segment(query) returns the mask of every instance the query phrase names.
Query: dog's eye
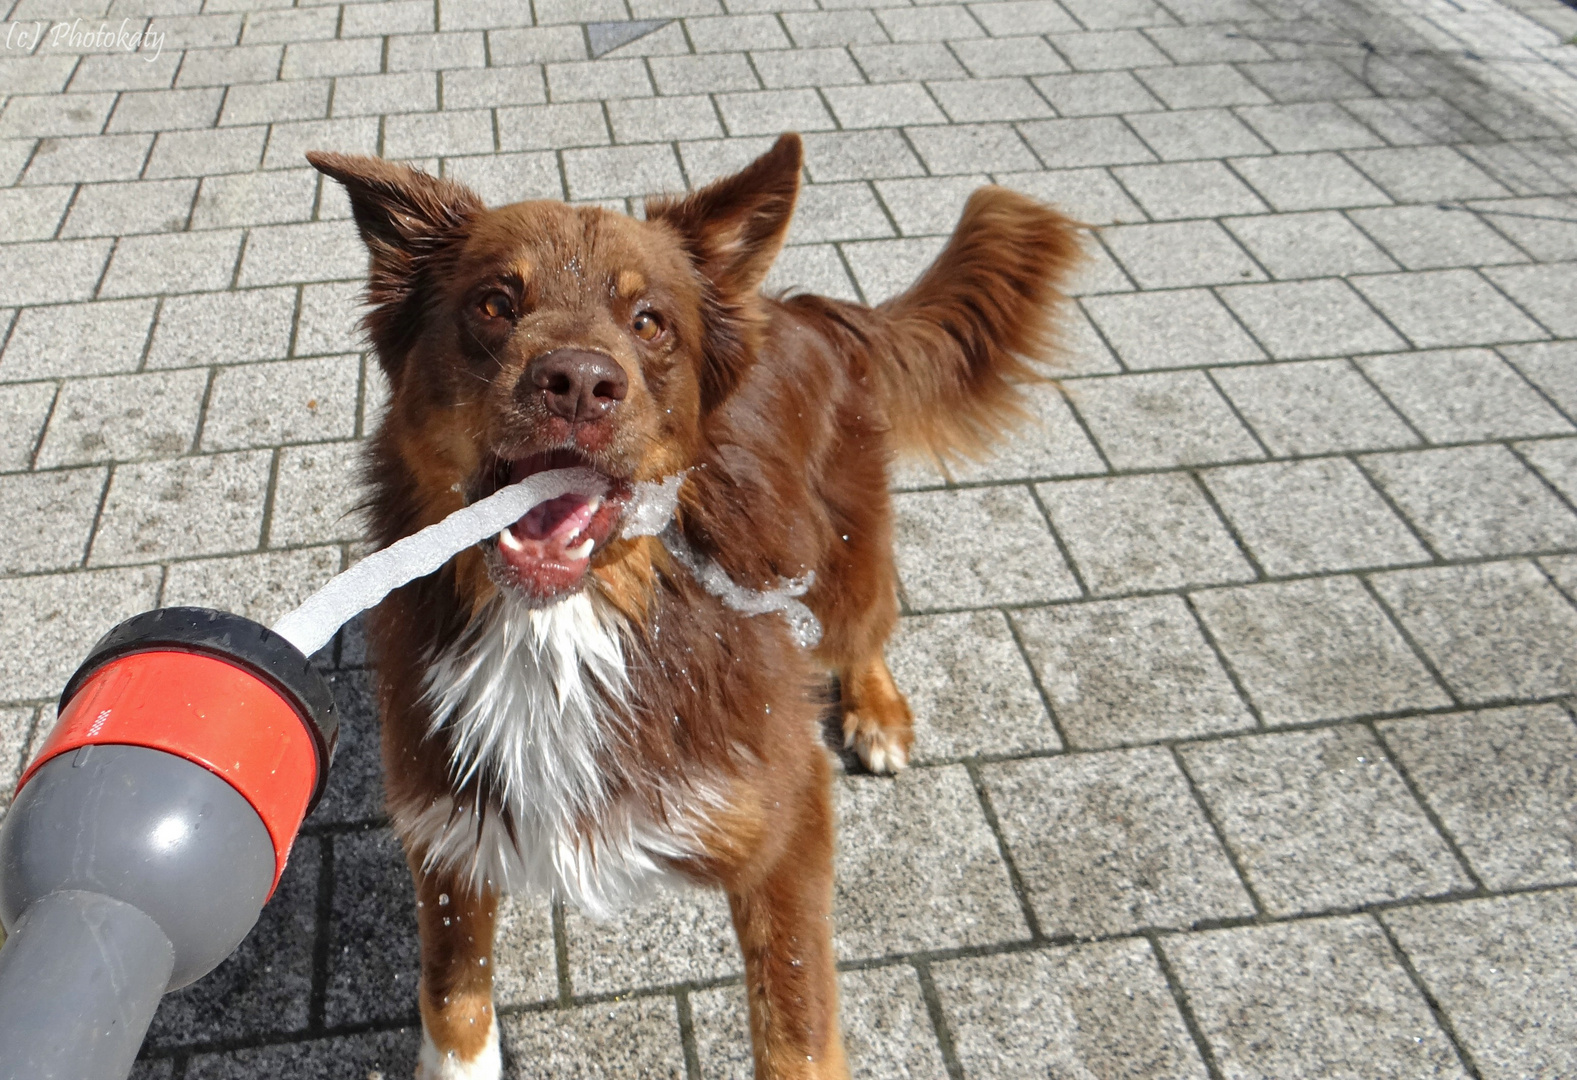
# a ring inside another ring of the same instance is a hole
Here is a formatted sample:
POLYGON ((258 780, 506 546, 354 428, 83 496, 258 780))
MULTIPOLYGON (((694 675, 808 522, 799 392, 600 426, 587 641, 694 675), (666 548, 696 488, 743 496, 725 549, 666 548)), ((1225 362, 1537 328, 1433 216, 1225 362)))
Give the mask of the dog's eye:
POLYGON ((508 294, 501 291, 495 291, 487 294, 482 300, 479 306, 481 313, 486 317, 492 319, 513 319, 515 315, 513 300, 508 294))
POLYGON ((632 329, 636 336, 645 341, 653 341, 662 334, 664 327, 660 317, 653 312, 647 311, 641 311, 636 314, 632 321, 632 329))

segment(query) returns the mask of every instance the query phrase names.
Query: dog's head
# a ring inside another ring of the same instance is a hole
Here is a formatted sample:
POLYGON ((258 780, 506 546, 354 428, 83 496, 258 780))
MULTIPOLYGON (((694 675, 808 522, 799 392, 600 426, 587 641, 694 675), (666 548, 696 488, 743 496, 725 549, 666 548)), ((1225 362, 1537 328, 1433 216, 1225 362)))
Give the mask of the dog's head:
POLYGON ((537 602, 549 602, 582 588, 589 569, 620 557, 619 523, 636 482, 661 480, 690 466, 698 451, 706 416, 728 397, 754 359, 765 320, 759 288, 783 242, 798 190, 802 153, 798 136, 788 135, 743 171, 684 197, 649 200, 644 221, 601 209, 529 201, 491 209, 460 184, 374 158, 312 152, 310 163, 344 185, 370 258, 366 327, 393 392, 379 445, 382 456, 404 472, 412 525, 428 525, 468 502, 541 470, 582 464, 602 475, 605 490, 570 493, 536 508, 500 536, 486 556, 492 576, 537 602))

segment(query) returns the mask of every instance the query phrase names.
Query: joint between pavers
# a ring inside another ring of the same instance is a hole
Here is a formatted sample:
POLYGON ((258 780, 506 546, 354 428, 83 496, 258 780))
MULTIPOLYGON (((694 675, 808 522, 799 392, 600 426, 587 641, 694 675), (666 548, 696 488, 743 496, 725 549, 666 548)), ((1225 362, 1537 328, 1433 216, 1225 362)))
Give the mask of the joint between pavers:
POLYGON ((1194 620, 1204 640, 1213 652, 1239 697, 1260 731, 1270 730, 1256 704, 1247 690, 1238 672, 1213 632, 1198 609, 1191 592, 1182 592, 1181 598, 1194 620))
POLYGON ((101 490, 93 518, 83 549, 82 557, 78 564, 79 568, 86 569, 97 534, 102 524, 108 495, 114 480, 116 466, 112 463, 106 471, 105 480, 101 490))
MULTIPOLYGON (((1027 670, 1060 745, 1059 753, 1069 753, 1073 747, 1035 665, 1032 663, 1020 629, 1009 612, 1002 612, 1008 627, 1010 636, 1027 670)), ((1053 756, 1051 752, 1038 752, 1030 756, 1053 756)), ((986 760, 980 755, 976 755, 977 760, 986 760)))
POLYGON ((1224 387, 1220 385, 1215 376, 1215 372, 1220 369, 1208 367, 1204 369, 1204 376, 1225 403, 1228 409, 1239 422, 1262 451, 1267 461, 1277 460, 1277 456, 1241 411, 1238 405, 1224 387))
POLYGON ((1544 471, 1539 468, 1523 454, 1517 444, 1525 440, 1501 439, 1501 443, 1558 501, 1572 513, 1577 514, 1577 504, 1573 500, 1545 475, 1544 471))
POLYGON ((1034 909, 1028 889, 1017 866, 1008 842, 1002 832, 1000 821, 992 803, 977 763, 966 761, 964 765, 975 792, 984 817, 996 843, 999 856, 1007 871, 1010 885, 1021 908, 1021 913, 1030 932, 1030 941, 1043 941, 1045 937, 1034 909))
MULTIPOLYGON (((1175 766, 1183 777, 1191 796, 1210 827, 1224 855, 1250 900, 1255 912, 1252 922, 1259 922, 1273 919, 1250 880, 1236 852, 1229 843, 1224 830, 1201 793, 1177 745, 1170 745, 1168 749, 1175 766)), ((1255 718, 1263 730, 1263 724, 1256 712, 1255 718)))
POLYGON ((674 994, 681 1045, 683 1052, 687 1080, 703 1080, 702 1072, 689 993, 688 989, 680 988, 674 994))
POLYGON ((265 489, 265 495, 258 546, 255 550, 259 552, 268 551, 274 513, 277 501, 277 492, 283 452, 283 447, 274 447, 271 456, 269 474, 265 489))
POLYGON ((192 440, 184 457, 196 454, 201 446, 207 417, 207 413, 211 400, 214 386, 217 376, 217 368, 210 365, 203 393, 199 403, 197 419, 192 440))
POLYGON ((39 430, 28 457, 28 471, 36 471, 37 462, 44 441, 64 390, 64 380, 56 380, 55 391, 45 416, 44 421, 39 430))
POLYGON ((1144 935, 1161 971, 1175 1006, 1211 1080, 1224 1080, 1224 1076, 1216 1059, 1214 1051, 1195 1016, 1181 981, 1164 949, 1159 935, 1152 933, 1144 935))
POLYGON ((1070 549, 1055 526, 1048 508, 1042 500, 1035 484, 1029 482, 1026 486, 1032 501, 1039 511, 1064 562, 1079 588, 1082 597, 1088 598, 1093 595, 1076 562, 1070 549))
POLYGON ((1255 583, 1262 583, 1269 580, 1269 576, 1259 560, 1220 505, 1214 492, 1204 480, 1197 467, 1185 470, 1186 474, 1212 511, 1240 554, 1249 565, 1255 576, 1255 583))
POLYGON ((1385 600, 1373 583, 1369 573, 1365 572, 1356 575, 1360 583, 1374 602, 1378 604, 1392 626, 1402 637, 1416 657, 1451 701, 1460 708, 1464 701, 1405 625, 1399 616, 1385 600))
POLYGON ((1370 721, 1362 725, 1369 732, 1401 779, 1413 799, 1449 850, 1464 875, 1473 884, 1475 893, 1486 894, 1488 889, 1455 838, 1447 828, 1398 755, 1384 737, 1374 722, 1370 721))
POLYGON ((1377 913, 1370 916, 1388 943, 1395 958, 1429 1009, 1437 1025, 1452 1047, 1465 1071, 1474 1080, 1482 1080, 1482 1075, 1471 1054, 1457 1034, 1448 1014, 1429 988, 1385 920, 1377 913))
POLYGON ((966 1074, 958 1057, 954 1038, 933 979, 929 963, 925 961, 918 961, 911 964, 920 986, 922 999, 926 1007, 933 1034, 950 1080, 966 1080, 966 1074))
POLYGON ((550 912, 556 974, 556 1004, 561 1007, 567 1007, 574 1003, 575 998, 573 993, 564 902, 560 897, 552 899, 550 912))
MULTIPOLYGON (((1407 514, 1402 512, 1401 508, 1375 476, 1363 466, 1362 457, 1369 456, 1350 452, 1341 456, 1350 461, 1381 500, 1421 546, 1423 551, 1430 556, 1434 565, 1446 565, 1447 561, 1441 552, 1432 545, 1407 514)), ((1450 560, 1454 563, 1460 560, 1450 560)))

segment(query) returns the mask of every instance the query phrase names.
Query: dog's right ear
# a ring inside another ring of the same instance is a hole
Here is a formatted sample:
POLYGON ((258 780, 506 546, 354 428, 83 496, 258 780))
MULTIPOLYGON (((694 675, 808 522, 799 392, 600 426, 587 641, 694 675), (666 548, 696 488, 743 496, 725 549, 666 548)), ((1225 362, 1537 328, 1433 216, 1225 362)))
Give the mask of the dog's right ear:
POLYGON ((418 328, 418 312, 411 306, 412 297, 421 294, 423 281, 485 205, 465 186, 378 158, 313 151, 305 154, 310 164, 345 187, 358 230, 370 253, 367 297, 371 307, 364 324, 391 378, 396 378, 398 365, 418 328))

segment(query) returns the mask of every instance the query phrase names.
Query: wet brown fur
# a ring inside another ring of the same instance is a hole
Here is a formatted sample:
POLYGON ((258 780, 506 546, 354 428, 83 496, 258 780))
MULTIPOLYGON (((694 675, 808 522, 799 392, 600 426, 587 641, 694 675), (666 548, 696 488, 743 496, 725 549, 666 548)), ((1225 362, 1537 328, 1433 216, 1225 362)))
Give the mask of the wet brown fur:
MULTIPOLYGON (((594 555, 590 581, 629 621, 630 724, 604 764, 612 792, 646 800, 661 818, 661 795, 701 781, 726 788, 728 805, 705 820, 702 855, 676 869, 727 891, 744 958, 757 1077, 844 1077, 830 921, 833 838, 829 758, 818 741, 819 688, 828 670, 841 676, 845 728, 867 760, 874 747, 908 752, 911 716, 881 657, 897 614, 887 470, 893 453, 978 454, 1016 415, 1015 386, 1039 377, 1027 360, 1046 358, 1061 283, 1079 256, 1074 225, 1057 213, 1000 187, 975 192, 948 247, 911 290, 876 308, 811 296, 764 298, 759 286, 782 244, 799 187, 800 140, 788 135, 744 172, 687 196, 649 201, 645 224, 597 210, 534 202, 489 211, 465 188, 377 160, 312 154, 312 164, 345 184, 372 259, 367 326, 394 393, 369 459, 373 540, 383 546, 438 520, 473 496, 488 453, 517 453, 570 437, 611 474, 649 481, 689 467, 678 519, 687 539, 745 587, 766 588, 813 571, 816 583, 805 598, 826 631, 813 653, 795 646, 782 619, 739 615, 699 587, 652 538, 610 541, 594 555), (604 428, 558 432, 517 384, 527 360, 562 345, 605 351, 629 373, 631 390, 604 428), (512 268, 528 315, 501 335, 474 320, 475 291, 512 268), (627 333, 632 292, 655 297, 669 330, 661 349, 647 348, 627 333)), ((422 806, 450 788, 448 744, 432 737, 420 686, 426 660, 454 641, 494 588, 475 548, 388 598, 372 617, 390 806, 422 806)), ((423 851, 409 850, 422 908, 422 1013, 438 1049, 475 1055, 478 1010, 487 1008, 493 896, 421 870, 423 851), (444 926, 434 908, 443 892, 465 917, 444 926)), ((487 814, 502 812, 482 786, 454 794, 487 814)))

